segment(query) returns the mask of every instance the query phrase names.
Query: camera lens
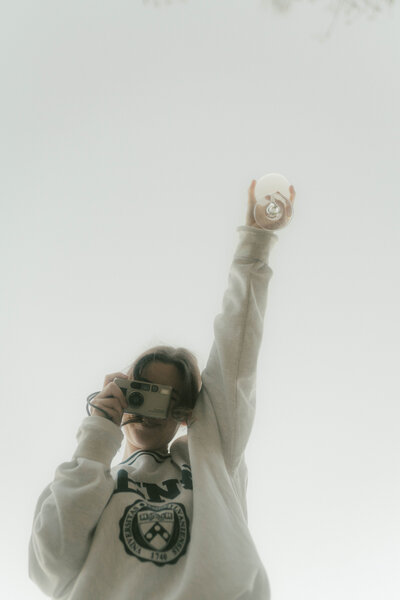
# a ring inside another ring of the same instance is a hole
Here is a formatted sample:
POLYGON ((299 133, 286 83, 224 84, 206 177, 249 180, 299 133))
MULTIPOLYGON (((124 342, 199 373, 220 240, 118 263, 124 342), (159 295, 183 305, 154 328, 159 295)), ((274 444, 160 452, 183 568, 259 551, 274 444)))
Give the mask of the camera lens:
POLYGON ((140 407, 144 402, 144 398, 142 394, 138 392, 133 392, 135 393, 130 394, 128 399, 128 403, 131 407, 135 408, 136 407, 140 407))

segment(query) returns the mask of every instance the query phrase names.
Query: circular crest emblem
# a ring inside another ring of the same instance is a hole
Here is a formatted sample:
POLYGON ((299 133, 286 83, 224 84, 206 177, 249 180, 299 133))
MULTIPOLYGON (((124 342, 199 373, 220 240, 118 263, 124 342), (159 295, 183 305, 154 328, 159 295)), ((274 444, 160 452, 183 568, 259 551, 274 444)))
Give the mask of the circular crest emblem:
POLYGON ((127 507, 120 521, 120 539, 124 545, 127 553, 136 557, 143 562, 150 561, 159 566, 176 563, 181 556, 185 554, 190 539, 189 526, 189 521, 183 504, 170 502, 158 506, 147 503, 142 500, 138 500, 133 504, 127 507))

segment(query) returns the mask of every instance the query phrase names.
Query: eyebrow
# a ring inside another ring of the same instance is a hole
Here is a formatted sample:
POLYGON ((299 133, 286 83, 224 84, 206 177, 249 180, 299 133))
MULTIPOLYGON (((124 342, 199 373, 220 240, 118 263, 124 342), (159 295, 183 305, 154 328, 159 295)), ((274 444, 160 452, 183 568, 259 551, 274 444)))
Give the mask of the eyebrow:
MULTIPOLYGON (((141 375, 140 380, 150 383, 156 383, 154 382, 153 382, 142 376, 141 375)), ((174 388, 172 388, 173 392, 175 392, 178 397, 180 396, 178 391, 174 388)), ((162 384, 157 384, 160 385, 164 385, 162 384)))

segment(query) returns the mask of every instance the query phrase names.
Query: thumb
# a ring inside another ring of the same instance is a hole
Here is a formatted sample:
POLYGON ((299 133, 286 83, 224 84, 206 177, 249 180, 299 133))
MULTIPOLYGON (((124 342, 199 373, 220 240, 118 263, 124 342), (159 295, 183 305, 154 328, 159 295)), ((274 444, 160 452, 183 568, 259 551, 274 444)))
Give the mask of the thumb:
POLYGON ((254 204, 256 203, 255 192, 255 188, 257 181, 253 179, 248 190, 248 199, 250 204, 254 204))

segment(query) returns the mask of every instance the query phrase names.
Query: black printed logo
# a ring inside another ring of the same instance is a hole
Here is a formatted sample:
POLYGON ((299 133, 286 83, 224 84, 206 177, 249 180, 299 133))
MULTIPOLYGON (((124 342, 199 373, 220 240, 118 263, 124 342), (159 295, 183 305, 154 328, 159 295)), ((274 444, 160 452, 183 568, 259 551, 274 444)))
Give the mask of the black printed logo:
POLYGON ((176 563, 181 556, 185 554, 190 539, 189 526, 189 521, 183 504, 170 502, 157 506, 148 503, 143 500, 138 500, 133 504, 127 507, 120 522, 120 539, 124 544, 126 552, 145 562, 150 561, 159 566, 176 563))

